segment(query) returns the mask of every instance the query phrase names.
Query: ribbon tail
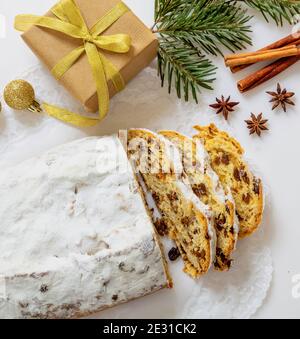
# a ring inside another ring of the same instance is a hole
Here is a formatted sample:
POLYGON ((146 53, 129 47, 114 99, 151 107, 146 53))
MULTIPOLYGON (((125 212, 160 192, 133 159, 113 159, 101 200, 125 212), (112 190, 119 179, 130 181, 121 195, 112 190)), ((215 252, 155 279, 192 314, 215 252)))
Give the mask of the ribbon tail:
POLYGON ((105 71, 105 67, 104 66, 100 55, 96 46, 92 43, 87 42, 85 45, 85 48, 92 71, 94 79, 96 83, 97 94, 98 98, 100 120, 102 120, 106 115, 109 109, 109 93, 105 71))
POLYGON ((106 58, 102 55, 101 54, 101 59, 104 66, 105 74, 106 74, 106 78, 111 80, 112 81, 115 88, 118 92, 122 91, 125 87, 125 83, 123 78, 122 76, 113 64, 106 58))
POLYGON ((71 112, 65 109, 52 105, 45 103, 42 106, 43 111, 47 113, 50 116, 66 123, 68 123, 78 127, 91 127, 95 126, 99 123, 99 119, 96 119, 82 116, 73 112, 71 112))

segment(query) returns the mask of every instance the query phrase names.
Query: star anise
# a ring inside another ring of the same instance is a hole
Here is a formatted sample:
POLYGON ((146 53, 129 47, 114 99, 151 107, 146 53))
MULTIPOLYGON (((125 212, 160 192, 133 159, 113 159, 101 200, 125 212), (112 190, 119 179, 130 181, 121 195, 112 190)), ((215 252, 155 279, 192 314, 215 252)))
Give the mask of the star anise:
POLYGON ((281 105, 284 111, 285 113, 287 109, 286 106, 287 104, 292 105, 294 106, 295 104, 290 98, 294 96, 296 94, 292 92, 287 92, 286 88, 282 90, 280 85, 278 82, 277 87, 277 92, 265 92, 268 94, 272 96, 273 98, 269 101, 274 103, 272 110, 273 110, 279 106, 280 105, 281 105))
POLYGON ((232 102, 230 101, 231 97, 230 96, 225 100, 224 96, 222 94, 221 99, 216 98, 217 103, 209 106, 217 110, 216 114, 218 114, 222 113, 226 121, 227 120, 228 120, 229 113, 234 111, 233 107, 237 106, 240 103, 238 102, 232 102))
POLYGON ((261 136, 261 132, 264 131, 268 130, 268 128, 266 126, 266 125, 268 121, 267 119, 263 119, 263 114, 261 113, 257 116, 255 116, 252 112, 251 114, 251 120, 245 120, 247 127, 250 131, 250 135, 254 134, 255 133, 259 136, 261 136))

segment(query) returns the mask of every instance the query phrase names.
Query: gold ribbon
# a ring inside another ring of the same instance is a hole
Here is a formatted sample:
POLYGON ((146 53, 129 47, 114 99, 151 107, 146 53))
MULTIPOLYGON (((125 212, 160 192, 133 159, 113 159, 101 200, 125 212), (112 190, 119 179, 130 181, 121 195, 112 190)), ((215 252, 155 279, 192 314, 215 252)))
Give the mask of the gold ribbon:
POLYGON ((116 53, 127 53, 130 49, 132 41, 130 36, 125 34, 119 34, 107 36, 101 36, 101 34, 119 19, 123 15, 130 10, 124 3, 120 2, 107 13, 89 30, 74 0, 61 0, 57 5, 52 8, 52 12, 55 16, 55 18, 31 15, 20 15, 15 18, 15 28, 20 31, 26 31, 33 25, 51 29, 65 34, 76 39, 83 39, 83 45, 72 51, 56 64, 52 70, 52 74, 59 80, 77 61, 83 53, 87 54, 88 60, 91 67, 96 86, 99 105, 99 118, 93 118, 85 117, 70 111, 51 105, 44 103, 41 107, 51 116, 80 127, 94 126, 105 117, 109 109, 109 92, 107 82, 111 80, 116 90, 121 91, 125 86, 124 80, 114 65, 100 53, 99 49, 105 50, 116 53))

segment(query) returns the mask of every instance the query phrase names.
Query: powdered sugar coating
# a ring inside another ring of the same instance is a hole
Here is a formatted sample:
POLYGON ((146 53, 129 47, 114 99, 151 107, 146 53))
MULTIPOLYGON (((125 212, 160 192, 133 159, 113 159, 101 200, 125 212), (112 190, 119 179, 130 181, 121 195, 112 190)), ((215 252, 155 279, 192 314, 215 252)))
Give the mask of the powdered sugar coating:
POLYGON ((5 278, 6 292, 6 299, 0 306, 0 316, 18 318, 68 318, 91 313, 151 293, 168 285, 162 255, 155 239, 153 227, 137 188, 137 184, 122 146, 117 137, 94 138, 80 140, 57 148, 0 174, 0 192, 3 197, 0 208, 1 223, 0 228, 1 251, 0 258, 1 276, 5 278))

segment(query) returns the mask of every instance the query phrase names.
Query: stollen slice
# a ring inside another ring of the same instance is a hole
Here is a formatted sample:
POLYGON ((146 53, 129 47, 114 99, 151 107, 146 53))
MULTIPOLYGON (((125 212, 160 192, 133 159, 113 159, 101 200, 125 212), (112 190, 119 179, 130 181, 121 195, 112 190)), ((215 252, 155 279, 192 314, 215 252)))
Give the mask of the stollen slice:
POLYGON ((235 249, 239 230, 235 216, 235 206, 230 196, 226 196, 217 174, 211 169, 209 157, 200 140, 196 141, 175 131, 160 131, 159 133, 175 145, 179 149, 182 164, 184 171, 188 178, 193 191, 200 201, 206 205, 212 210, 217 238, 216 251, 216 256, 214 264, 216 270, 226 271, 231 267, 232 259, 232 254, 235 249))
POLYGON ((199 126, 194 126, 198 133, 193 140, 201 140, 206 150, 209 154, 212 168, 218 175, 222 183, 225 190, 229 187, 235 202, 236 208, 236 212, 240 226, 239 238, 243 238, 251 234, 257 230, 262 220, 264 203, 263 202, 263 188, 261 179, 257 178, 250 170, 248 164, 243 160, 244 151, 239 142, 223 131, 218 130, 214 124, 205 127, 199 126))
POLYGON ((194 194, 190 186, 185 183, 185 178, 179 158, 178 152, 169 141, 153 132, 143 129, 133 129, 128 131, 128 156, 134 167, 145 195, 146 202, 147 200, 147 191, 150 192, 158 210, 164 219, 169 237, 174 240, 179 250, 184 262, 184 271, 194 278, 196 278, 206 273, 209 269, 214 261, 215 253, 215 232, 212 223, 212 219, 211 212, 194 194))

